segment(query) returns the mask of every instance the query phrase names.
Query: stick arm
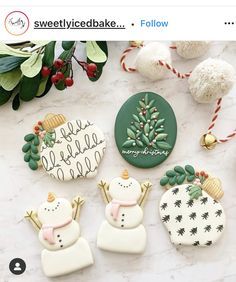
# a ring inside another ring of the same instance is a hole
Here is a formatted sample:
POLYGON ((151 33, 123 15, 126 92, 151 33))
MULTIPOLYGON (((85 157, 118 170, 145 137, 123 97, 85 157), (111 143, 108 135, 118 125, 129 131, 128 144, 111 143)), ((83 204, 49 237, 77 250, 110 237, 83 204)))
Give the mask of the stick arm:
POLYGON ((98 185, 98 187, 101 191, 103 199, 106 205, 107 204, 111 202, 111 198, 109 194, 109 184, 105 183, 107 182, 101 181, 100 182, 98 185))
POLYGON ((142 194, 138 202, 139 206, 142 207, 144 206, 150 192, 152 185, 153 184, 149 181, 146 181, 141 184, 142 194))
POLYGON ((26 213, 24 217, 31 223, 34 228, 38 231, 41 229, 42 225, 37 216, 37 213, 33 210, 28 210, 30 211, 26 211, 26 213))
POLYGON ((73 219, 77 221, 79 220, 80 212, 80 210, 82 206, 85 202, 85 200, 79 196, 75 197, 72 201, 73 215, 73 219))

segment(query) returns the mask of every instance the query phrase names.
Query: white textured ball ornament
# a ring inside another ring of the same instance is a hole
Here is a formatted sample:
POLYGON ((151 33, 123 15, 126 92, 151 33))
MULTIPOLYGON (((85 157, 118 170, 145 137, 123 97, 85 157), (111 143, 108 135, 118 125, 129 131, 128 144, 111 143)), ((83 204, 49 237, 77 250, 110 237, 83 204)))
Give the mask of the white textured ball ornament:
POLYGON ((158 60, 162 60, 170 65, 171 61, 171 56, 169 48, 165 45, 161 43, 157 42, 153 42, 153 43, 148 44, 140 50, 136 58, 136 62, 135 66, 138 72, 145 77, 146 77, 153 81, 161 79, 168 73, 168 70, 162 66, 158 65, 158 60))
POLYGON ((204 55, 209 49, 210 43, 209 41, 175 41, 177 42, 173 42, 176 47, 177 54, 182 57, 187 59, 191 59, 200 57, 204 55))
POLYGON ((193 97, 197 102, 202 103, 211 103, 220 98, 224 96, 229 92, 233 85, 235 80, 235 71, 232 65, 222 60, 209 58, 209 59, 205 60, 195 67, 188 80, 190 92, 193 97))

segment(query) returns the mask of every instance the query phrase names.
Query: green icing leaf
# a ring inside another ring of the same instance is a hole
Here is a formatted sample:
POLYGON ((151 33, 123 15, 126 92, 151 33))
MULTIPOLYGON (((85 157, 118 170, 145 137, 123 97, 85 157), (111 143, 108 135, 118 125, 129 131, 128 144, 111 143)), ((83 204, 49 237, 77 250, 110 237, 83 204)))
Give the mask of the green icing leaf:
POLYGON ((178 176, 176 181, 178 185, 184 184, 183 183, 185 180, 186 176, 187 175, 183 174, 179 176, 178 176))
POLYGON ((154 105, 155 100, 153 100, 155 99, 151 100, 148 106, 150 107, 148 108, 152 107, 153 103, 154 105))
POLYGON ((177 176, 176 175, 176 174, 173 170, 169 170, 166 172, 166 176, 171 177, 177 176))
POLYGON ((157 133, 164 132, 164 128, 159 128, 155 130, 157 133))
POLYGON ((158 117, 159 113, 160 112, 154 112, 153 114, 152 112, 151 119, 156 119, 158 117))
POLYGON ((25 153, 29 151, 31 147, 31 144, 30 143, 26 143, 22 148, 22 151, 25 153))
POLYGON ((168 135, 169 134, 164 133, 160 133, 162 134, 158 134, 155 139, 158 141, 161 141, 166 139, 168 135))
POLYGON ((39 153, 38 152, 38 150, 37 146, 36 146, 33 144, 31 144, 31 151, 35 154, 39 153))
POLYGON ((142 137, 144 143, 148 146, 150 143, 149 139, 147 138, 148 137, 143 134, 142 137))
POLYGON ((188 183, 189 182, 193 182, 195 179, 196 178, 195 175, 188 175, 187 178, 188 183))
POLYGON ((133 146, 134 143, 135 145, 135 140, 128 140, 124 142, 122 146, 123 147, 128 148, 133 146))
POLYGON ((138 122, 134 122, 135 127, 140 130, 141 128, 140 129, 140 124, 138 122))
POLYGON ((31 158, 36 161, 39 161, 40 160, 40 156, 37 154, 31 153, 31 158))
POLYGON ((192 185, 189 191, 189 195, 191 200, 195 199, 197 200, 201 195, 202 197, 202 191, 201 187, 196 185, 192 185))
POLYGON ((24 137, 24 139, 27 143, 28 142, 32 141, 35 137, 36 135, 32 133, 28 134, 24 137))
POLYGON ((37 170, 38 168, 38 164, 36 160, 35 162, 35 160, 31 158, 29 161, 29 164, 28 162, 29 167, 33 170, 37 170))
POLYGON ((40 143, 39 138, 37 135, 35 135, 33 143, 35 146, 39 146, 40 143))
POLYGON ((164 123, 165 119, 160 119, 156 122, 155 127, 158 127, 164 123))
POLYGON ((136 145, 137 143, 138 147, 143 147, 144 145, 142 141, 138 140, 136 140, 136 145))
POLYGON ((153 140, 155 136, 154 133, 155 133, 154 129, 150 131, 149 136, 149 140, 153 140))
POLYGON ((186 164, 185 169, 189 174, 194 175, 195 175, 195 170, 191 165, 187 165, 186 164))
POLYGON ((144 122, 146 122, 146 120, 144 116, 142 115, 139 116, 141 121, 144 122))
POLYGON ((135 139, 136 135, 135 137, 135 134, 131 129, 127 128, 127 134, 130 138, 135 139))
POLYGON ((171 178, 169 178, 169 184, 172 186, 176 184, 177 177, 175 176, 171 178))
POLYGON ((147 124, 149 123, 145 124, 144 129, 145 134, 148 134, 150 130, 149 124, 147 124))
POLYGON ((145 100, 145 104, 148 105, 149 100, 148 99, 148 94, 146 94, 144 100, 145 100))
POLYGON ((169 143, 162 141, 158 142, 156 142, 156 144, 159 148, 167 150, 171 149, 172 147, 169 143))
POLYGON ((138 119, 138 115, 137 117, 134 113, 133 116, 133 117, 136 122, 140 122, 139 117, 138 119))
POLYGON ((180 166, 175 166, 174 169, 177 173, 181 174, 185 174, 185 170, 180 166))
POLYGON ((169 178, 165 176, 163 177, 162 177, 160 181, 160 185, 163 186, 167 185, 169 181, 169 178))
POLYGON ((41 55, 37 53, 33 53, 27 60, 22 63, 20 69, 21 67, 22 74, 27 77, 32 78, 36 76, 40 71, 42 67, 42 57, 41 55))
POLYGON ((29 162, 31 157, 31 156, 30 152, 27 152, 24 157, 24 161, 27 162, 29 162))
POLYGON ((102 63, 106 62, 107 58, 107 56, 105 52, 100 48, 96 41, 87 41, 86 44, 86 50, 88 59, 96 63, 102 63))

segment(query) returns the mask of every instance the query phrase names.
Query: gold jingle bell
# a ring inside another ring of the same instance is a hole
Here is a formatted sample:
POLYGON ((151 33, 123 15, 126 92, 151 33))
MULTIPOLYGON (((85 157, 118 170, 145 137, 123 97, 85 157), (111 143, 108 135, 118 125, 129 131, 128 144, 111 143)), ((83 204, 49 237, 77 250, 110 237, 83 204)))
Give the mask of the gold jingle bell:
POLYGON ((200 141, 200 145, 204 148, 208 150, 210 150, 214 149, 217 144, 217 140, 216 136, 212 135, 214 134, 206 133, 208 134, 204 134, 201 138, 200 141))

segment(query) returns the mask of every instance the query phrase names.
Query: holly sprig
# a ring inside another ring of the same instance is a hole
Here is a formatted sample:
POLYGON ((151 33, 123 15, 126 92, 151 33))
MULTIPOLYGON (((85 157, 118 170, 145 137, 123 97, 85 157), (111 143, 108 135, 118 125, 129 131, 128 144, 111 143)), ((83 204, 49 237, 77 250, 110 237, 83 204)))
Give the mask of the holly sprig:
POLYGON ((165 176, 160 179, 160 185, 163 186, 169 185, 172 186, 177 185, 175 184, 180 185, 184 183, 184 181, 186 181, 190 183, 194 181, 197 177, 195 173, 195 170, 193 166, 189 165, 185 165, 185 167, 177 166, 175 166, 173 170, 168 170, 165 174, 165 176))
POLYGON ((163 149, 167 150, 173 148, 170 144, 166 142, 168 135, 164 129, 165 118, 158 119, 160 113, 157 108, 154 104, 156 99, 149 100, 148 94, 143 98, 139 102, 139 107, 136 108, 139 115, 133 113, 133 119, 129 128, 127 128, 127 139, 122 146, 126 148, 137 146, 140 147, 145 147, 147 146, 156 149, 163 149))
POLYGON ((38 147, 40 143, 38 135, 31 133, 26 135, 25 135, 24 139, 26 142, 22 148, 22 150, 25 154, 24 157, 24 161, 27 162, 29 167, 33 170, 37 170, 38 168, 38 161, 40 160, 40 156, 38 151, 38 147))

